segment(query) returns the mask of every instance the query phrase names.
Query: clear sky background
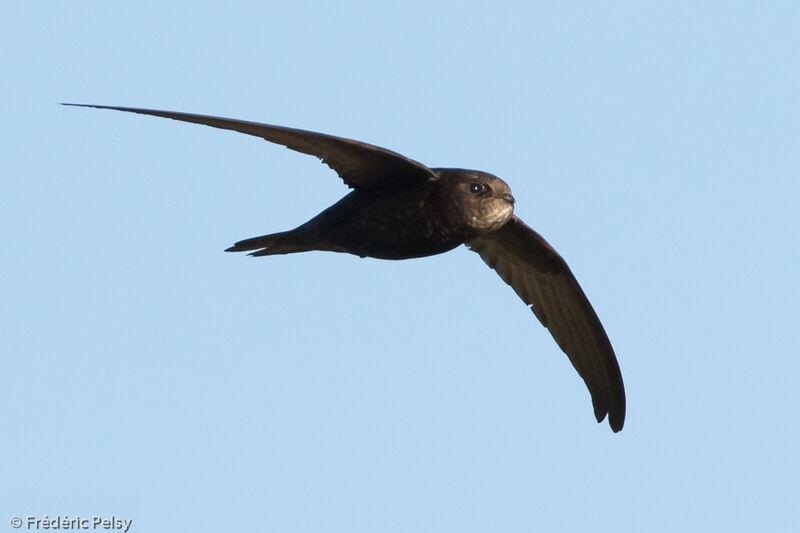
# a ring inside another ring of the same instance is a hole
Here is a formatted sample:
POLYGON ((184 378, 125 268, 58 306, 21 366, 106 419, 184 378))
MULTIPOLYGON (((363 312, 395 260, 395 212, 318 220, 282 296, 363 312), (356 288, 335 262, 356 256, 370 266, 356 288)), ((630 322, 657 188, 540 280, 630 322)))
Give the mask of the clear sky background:
POLYGON ((0 371, 5 385, 0 390, 0 531, 15 516, 112 516, 133 519, 132 532, 689 531, 796 531, 800 522, 800 443, 798 307, 800 128, 800 8, 796 2, 471 2, 158 2, 5 2, 0 19, 2 126, 0 130, 0 371), (255 259, 222 251, 238 239, 296 227, 348 192, 334 173, 315 159, 241 134, 138 115, 57 106, 61 101, 151 107, 226 116, 315 130, 385 146, 429 165, 473 168, 493 172, 511 184, 518 214, 562 252, 597 310, 615 347, 629 393, 627 423, 620 435, 594 421, 588 391, 545 329, 477 255, 464 248, 420 260, 393 262, 320 252, 255 259))

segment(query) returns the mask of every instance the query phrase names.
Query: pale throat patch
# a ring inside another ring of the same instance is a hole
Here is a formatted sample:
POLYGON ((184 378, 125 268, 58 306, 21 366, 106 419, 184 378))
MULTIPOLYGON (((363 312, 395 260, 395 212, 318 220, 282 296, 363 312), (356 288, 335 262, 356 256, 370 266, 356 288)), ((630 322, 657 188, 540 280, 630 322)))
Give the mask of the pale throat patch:
POLYGON ((471 225, 475 228, 486 232, 496 230, 503 226, 509 220, 513 213, 513 207, 509 202, 502 201, 501 207, 497 209, 497 204, 493 202, 493 209, 488 209, 482 210, 478 216, 471 216, 471 225))

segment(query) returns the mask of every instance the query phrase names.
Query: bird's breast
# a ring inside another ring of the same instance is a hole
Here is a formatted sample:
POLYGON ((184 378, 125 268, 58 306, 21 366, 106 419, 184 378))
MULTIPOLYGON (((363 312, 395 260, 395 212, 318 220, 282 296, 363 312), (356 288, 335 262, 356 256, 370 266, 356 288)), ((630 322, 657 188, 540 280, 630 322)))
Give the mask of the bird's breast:
POLYGON ((462 244, 472 236, 448 223, 435 197, 422 187, 392 193, 377 194, 372 191, 355 190, 308 223, 318 222, 321 237, 334 246, 342 248, 355 255, 385 259, 406 259, 434 255, 448 251, 462 244))

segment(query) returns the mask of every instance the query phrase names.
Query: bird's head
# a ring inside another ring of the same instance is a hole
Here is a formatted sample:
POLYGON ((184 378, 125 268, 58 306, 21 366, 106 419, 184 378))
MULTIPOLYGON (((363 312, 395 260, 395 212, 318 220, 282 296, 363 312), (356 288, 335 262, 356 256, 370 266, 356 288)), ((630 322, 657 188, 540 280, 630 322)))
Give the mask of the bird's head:
POLYGON ((439 191, 449 219, 460 226, 469 228, 479 234, 495 231, 506 224, 513 214, 514 199, 508 186, 503 180, 486 172, 458 169, 434 169, 439 177, 439 191))

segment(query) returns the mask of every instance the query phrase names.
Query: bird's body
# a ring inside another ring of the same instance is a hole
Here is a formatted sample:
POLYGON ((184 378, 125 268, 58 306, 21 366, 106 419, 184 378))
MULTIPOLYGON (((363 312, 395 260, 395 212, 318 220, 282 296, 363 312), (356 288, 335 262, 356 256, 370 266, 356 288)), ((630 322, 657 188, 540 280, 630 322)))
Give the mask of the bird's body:
POLYGON ((596 419, 600 422, 608 415, 613 431, 622 430, 626 407, 623 381, 613 349, 597 316, 564 260, 542 237, 513 214, 514 200, 507 184, 492 174, 472 170, 430 168, 389 150, 357 141, 308 131, 224 118, 165 111, 105 106, 87 106, 146 114, 233 130, 260 137, 300 152, 317 156, 334 169, 353 191, 314 218, 292 230, 239 241, 226 251, 248 251, 255 256, 294 253, 315 250, 341 252, 382 259, 407 259, 439 254, 464 244, 474 251, 510 285, 549 331, 586 383, 592 397, 596 419))
MULTIPOLYGON (((350 253, 358 256, 397 260, 428 256, 446 252, 477 236, 481 230, 467 223, 461 209, 454 209, 452 190, 478 179, 486 183, 497 183, 505 193, 509 188, 498 178, 486 173, 456 169, 436 169, 437 179, 420 183, 408 188, 374 189, 356 189, 312 219, 291 231, 257 237, 238 242, 227 251, 255 251, 253 255, 261 256, 312 250, 324 250, 350 253)), ((497 201, 498 217, 497 226, 504 224, 511 215, 513 198, 497 201)))

